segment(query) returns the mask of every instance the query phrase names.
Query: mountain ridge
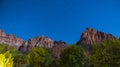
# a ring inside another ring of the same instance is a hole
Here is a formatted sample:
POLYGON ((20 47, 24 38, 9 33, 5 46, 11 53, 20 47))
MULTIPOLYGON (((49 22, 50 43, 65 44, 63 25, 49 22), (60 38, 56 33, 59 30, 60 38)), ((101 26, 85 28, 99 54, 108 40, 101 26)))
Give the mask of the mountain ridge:
POLYGON ((94 44, 98 44, 102 42, 104 40, 114 40, 118 38, 112 35, 113 34, 108 34, 94 29, 92 28, 86 28, 86 29, 82 34, 79 41, 75 44, 80 45, 85 49, 86 54, 92 53, 91 52, 94 44))
POLYGON ((60 54, 63 48, 64 49, 66 46, 67 48, 67 43, 63 41, 55 41, 50 38, 46 36, 36 36, 35 38, 31 38, 27 41, 25 41, 22 39, 18 37, 11 34, 7 34, 6 36, 6 33, 2 30, 0 30, 0 44, 7 44, 14 47, 20 51, 24 53, 27 53, 31 51, 33 49, 31 48, 37 47, 41 47, 50 48, 51 49, 53 54, 54 54, 54 57, 59 57, 60 54))
MULTIPOLYGON (((64 41, 55 41, 50 38, 46 36, 37 36, 33 38, 31 38, 27 41, 25 41, 22 39, 12 34, 7 34, 2 30, 0 30, 0 44, 7 44, 16 48, 20 51, 24 53, 27 53, 31 51, 33 49, 31 48, 38 47, 42 47, 49 48, 53 51, 52 52, 57 59, 59 57, 61 52, 63 49, 68 47, 68 44, 64 41)), ((79 40, 76 44, 82 46, 85 50, 86 54, 89 54, 91 52, 93 45, 93 44, 98 43, 99 43, 103 40, 112 40, 117 38, 111 34, 109 34, 96 30, 92 28, 86 28, 86 29, 82 34, 79 40)))

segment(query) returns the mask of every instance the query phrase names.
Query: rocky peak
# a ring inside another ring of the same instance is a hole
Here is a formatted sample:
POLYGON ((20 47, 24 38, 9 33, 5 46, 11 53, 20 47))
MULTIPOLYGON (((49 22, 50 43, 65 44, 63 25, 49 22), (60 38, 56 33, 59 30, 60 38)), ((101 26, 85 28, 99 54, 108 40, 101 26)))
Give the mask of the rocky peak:
POLYGON ((55 44, 52 49, 52 53, 55 58, 59 58, 62 51, 64 49, 68 47, 66 42, 62 41, 54 41, 54 45, 55 44))
POLYGON ((0 31, 0 44, 7 44, 14 47, 18 49, 22 44, 24 41, 18 37, 15 36, 11 34, 6 35, 1 29, 0 31))
POLYGON ((86 54, 89 54, 92 49, 93 45, 99 43, 103 40, 112 40, 116 39, 116 37, 110 34, 107 34, 103 32, 95 30, 96 29, 90 28, 88 28, 84 31, 86 32, 83 32, 80 39, 77 43, 77 44, 82 46, 85 50, 86 54))
POLYGON ((24 53, 29 53, 27 52, 31 51, 32 48, 37 47, 41 47, 50 48, 54 57, 57 58, 61 57, 60 56, 61 51, 65 48, 67 47, 67 43, 63 41, 54 41, 51 39, 45 36, 39 36, 34 38, 33 38, 29 40, 29 41, 22 44, 22 46, 20 46, 19 50, 23 52, 24 53))
POLYGON ((28 41, 28 45, 29 44, 33 46, 37 46, 41 47, 52 48, 50 47, 54 46, 54 41, 51 39, 45 36, 40 36, 33 38, 28 41))
POLYGON ((67 43, 61 40, 59 41, 54 41, 54 44, 57 45, 66 45, 67 43))
POLYGON ((23 46, 20 46, 19 50, 25 53, 30 52, 28 51, 32 51, 30 50, 35 47, 39 47, 52 48, 54 45, 54 41, 51 39, 45 36, 37 36, 37 37, 29 39, 28 41, 23 44, 21 45, 23 46))
POLYGON ((67 44, 63 41, 54 41, 48 37, 44 36, 38 36, 34 38, 32 38, 25 42, 25 41, 18 37, 11 34, 8 34, 6 35, 3 30, 0 30, 0 44, 7 44, 16 48, 24 53, 27 53, 33 49, 31 48, 37 47, 41 47, 50 48, 52 51, 54 57, 58 58, 59 57, 62 50, 66 47, 67 47, 67 44))
POLYGON ((109 40, 116 39, 116 37, 110 34, 107 34, 103 32, 98 31, 92 28, 88 28, 85 30, 86 31, 82 33, 81 38, 78 42, 78 44, 89 44, 90 45, 101 42, 103 40, 109 40))
POLYGON ((7 37, 12 38, 16 37, 12 34, 8 34, 7 37))
POLYGON ((6 36, 5 32, 2 30, 0 30, 0 36, 4 37, 5 36, 6 36))

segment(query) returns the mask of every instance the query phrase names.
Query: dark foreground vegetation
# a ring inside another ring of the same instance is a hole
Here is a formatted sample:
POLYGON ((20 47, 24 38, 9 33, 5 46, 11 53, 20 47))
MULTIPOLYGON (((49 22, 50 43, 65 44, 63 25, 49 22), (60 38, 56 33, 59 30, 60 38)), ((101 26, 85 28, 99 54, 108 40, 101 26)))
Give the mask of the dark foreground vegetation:
POLYGON ((65 48, 62 52, 60 56, 60 58, 54 58, 51 52, 51 50, 43 47, 36 47, 32 49, 32 51, 27 54, 24 54, 20 52, 16 49, 8 45, 2 44, 0 46, 0 67, 120 67, 120 40, 118 39, 119 40, 103 41, 101 42, 103 43, 97 44, 94 45, 92 53, 89 55, 85 55, 84 53, 84 49, 80 46, 76 45, 72 45, 67 48, 65 48))

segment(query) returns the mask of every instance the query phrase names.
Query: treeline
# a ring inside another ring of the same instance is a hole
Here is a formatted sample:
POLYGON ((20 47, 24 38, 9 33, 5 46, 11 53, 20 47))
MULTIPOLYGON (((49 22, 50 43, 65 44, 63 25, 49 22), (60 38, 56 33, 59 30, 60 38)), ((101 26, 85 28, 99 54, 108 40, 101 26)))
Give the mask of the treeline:
POLYGON ((31 52, 27 54, 24 54, 20 52, 16 49, 8 45, 0 45, 0 67, 120 67, 120 41, 119 39, 117 40, 104 41, 99 44, 95 44, 93 47, 93 50, 91 54, 90 55, 86 55, 84 54, 84 50, 81 46, 75 45, 71 45, 67 48, 64 49, 61 53, 60 58, 54 58, 51 52, 51 50, 43 47, 37 47, 33 48, 31 52))

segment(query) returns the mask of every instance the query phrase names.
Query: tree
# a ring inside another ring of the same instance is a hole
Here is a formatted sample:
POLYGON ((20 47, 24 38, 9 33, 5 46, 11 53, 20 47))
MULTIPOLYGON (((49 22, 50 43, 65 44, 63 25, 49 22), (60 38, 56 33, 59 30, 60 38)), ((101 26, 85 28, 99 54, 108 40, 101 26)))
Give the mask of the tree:
POLYGON ((24 54, 23 54, 15 48, 6 44, 0 44, 0 53, 4 53, 8 51, 13 55, 11 56, 15 59, 13 59, 14 62, 13 67, 20 67, 24 64, 26 64, 25 59, 23 59, 27 56, 24 54))
POLYGON ((60 56, 61 62, 62 67, 83 67, 85 63, 84 60, 85 60, 85 56, 83 50, 80 46, 74 45, 71 46, 63 50, 60 56))
POLYGON ((8 51, 11 53, 16 53, 17 50, 19 52, 17 49, 9 45, 5 44, 0 44, 0 53, 4 53, 8 51))
POLYGON ((50 65, 49 67, 61 67, 61 59, 57 58, 59 59, 54 59, 50 65))
POLYGON ((94 66, 95 67, 120 67, 120 40, 112 40, 108 41, 104 41, 100 44, 98 44, 94 45, 93 49, 93 53, 90 60, 91 60, 91 61, 94 66))
POLYGON ((9 52, 4 53, 0 54, 0 67, 13 67, 13 61, 12 54, 9 52))
POLYGON ((50 51, 48 49, 41 47, 36 47, 34 48, 33 48, 31 52, 27 55, 27 60, 29 64, 33 67, 45 67, 49 66, 50 62, 51 64, 52 57, 50 51))
POLYGON ((14 67, 22 67, 22 66, 27 64, 25 57, 26 59, 26 55, 22 54, 19 54, 15 53, 17 54, 13 56, 14 58, 13 62, 14 60, 14 67))

